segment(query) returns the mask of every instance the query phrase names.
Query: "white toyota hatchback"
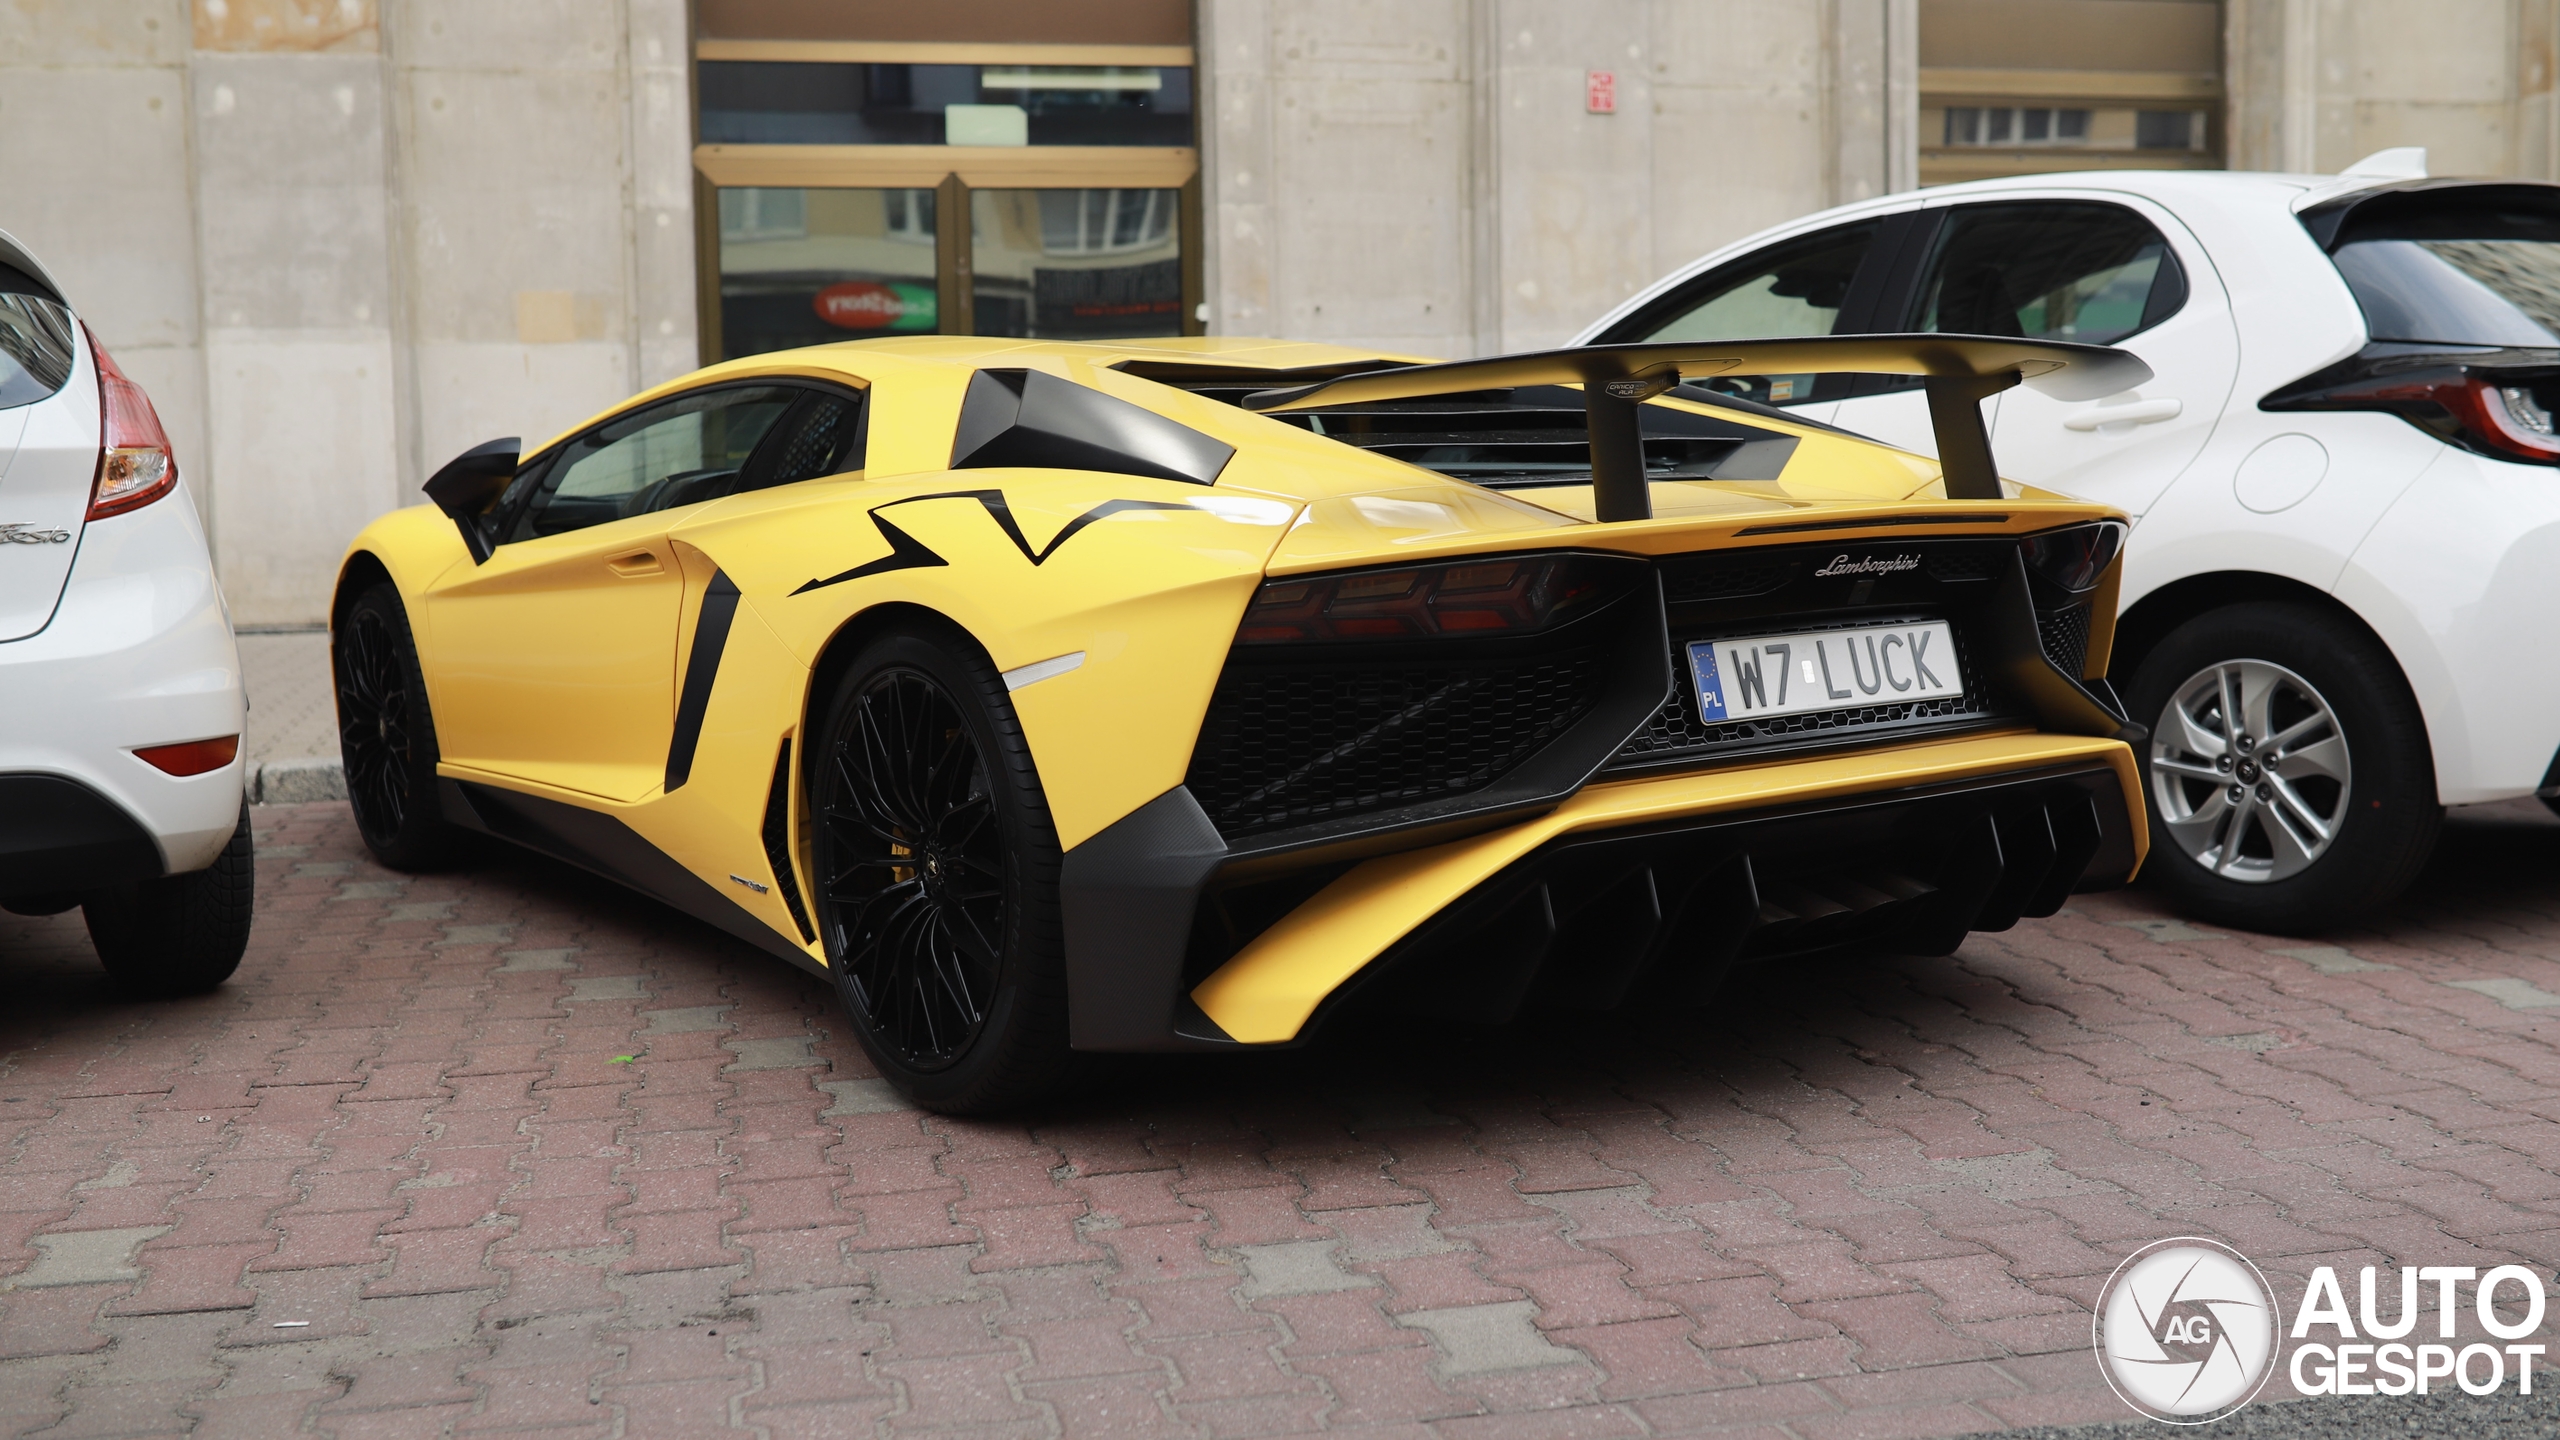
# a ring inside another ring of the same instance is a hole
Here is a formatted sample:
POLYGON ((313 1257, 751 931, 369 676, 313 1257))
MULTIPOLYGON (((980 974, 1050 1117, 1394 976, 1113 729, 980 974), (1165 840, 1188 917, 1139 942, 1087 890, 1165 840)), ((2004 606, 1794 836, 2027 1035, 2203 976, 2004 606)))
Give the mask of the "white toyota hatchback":
POLYGON ((42 916, 81 906, 99 958, 116 979, 141 993, 182 994, 218 986, 238 966, 250 928, 254 868, 239 746, 245 705, 236 648, 199 521, 150 400, 115 364, 38 261, 6 233, 0 233, 0 908, 42 916))
MULTIPOLYGON (((2423 151, 2393 151, 2332 177, 2183 171, 2056 174, 1948 186, 1825 211, 1714 252, 1607 315, 1577 344, 1891 331, 1963 332, 2120 345, 2150 364, 2155 381, 2091 403, 2012 388, 1986 402, 1996 451, 2008 476, 2120 507, 2135 517, 2108 674, 2152 737, 2144 750, 2156 856, 2147 870, 2195 915, 2253 929, 2306 932, 2396 896, 2428 857, 2445 807, 2560 791, 2560 666, 2544 648, 2560 597, 2560 185, 2424 179, 2423 151)), ((1752 399, 1926 453, 1932 432, 1922 391, 1894 377, 1781 375, 1734 388, 1752 399)))

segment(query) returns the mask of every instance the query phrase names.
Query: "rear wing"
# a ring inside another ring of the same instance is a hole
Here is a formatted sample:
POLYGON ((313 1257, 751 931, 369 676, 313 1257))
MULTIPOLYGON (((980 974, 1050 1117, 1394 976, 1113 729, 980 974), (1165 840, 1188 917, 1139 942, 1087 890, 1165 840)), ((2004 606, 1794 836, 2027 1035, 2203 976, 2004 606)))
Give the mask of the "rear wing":
POLYGON ((2110 347, 1969 335, 1884 334, 1741 341, 1615 344, 1373 371, 1246 396, 1246 409, 1276 412, 1540 385, 1581 385, 1584 391, 1598 518, 1605 522, 1650 518, 1652 510, 1641 445, 1638 405, 1688 378, 1734 375, 1874 373, 1922 376, 1949 498, 1998 499, 2001 495, 1978 402, 2022 381, 2061 400, 2097 399, 2144 384, 2154 373, 2138 356, 2110 347))

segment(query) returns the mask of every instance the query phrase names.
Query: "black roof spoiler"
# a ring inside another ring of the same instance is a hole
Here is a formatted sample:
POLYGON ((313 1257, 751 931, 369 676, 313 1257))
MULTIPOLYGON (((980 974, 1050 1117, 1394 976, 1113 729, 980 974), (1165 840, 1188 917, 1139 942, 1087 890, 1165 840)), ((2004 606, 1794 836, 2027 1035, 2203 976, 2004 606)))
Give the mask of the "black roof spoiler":
POLYGON ((2510 239, 2544 238, 2560 219, 2560 187, 2545 182, 2434 177, 2386 182, 2320 201, 2299 211, 2296 217, 2326 253, 2358 239, 2510 239))
POLYGON ((1690 377, 1824 373, 1873 373, 1923 376, 1949 498, 1998 499, 2001 495, 1978 402, 2021 381, 2060 399, 2095 399, 2139 386, 2153 378, 2149 366, 2129 352, 2108 347, 1974 335, 1882 334, 1739 341, 1615 344, 1371 371, 1247 396, 1245 407, 1262 413, 1371 403, 1534 385, 1577 384, 1584 388, 1598 517, 1603 522, 1651 518, 1650 496, 1642 459, 1637 406, 1690 377))

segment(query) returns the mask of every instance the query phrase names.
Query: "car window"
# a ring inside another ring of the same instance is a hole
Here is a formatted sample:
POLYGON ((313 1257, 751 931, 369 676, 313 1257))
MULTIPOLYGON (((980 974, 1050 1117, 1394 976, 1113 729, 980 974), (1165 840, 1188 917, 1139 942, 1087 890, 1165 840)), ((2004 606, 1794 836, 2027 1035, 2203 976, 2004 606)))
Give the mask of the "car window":
POLYGON ((2164 237, 2141 216, 2123 207, 2096 203, 2026 203, 1962 207, 1949 212, 1923 271, 1912 330, 2110 344, 2149 328, 2175 313, 2187 296, 2184 274, 2164 237))
MULTIPOLYGON (((1614 327, 1603 339, 1610 343, 1706 341, 1833 334, 1852 283, 1877 238, 1879 224, 1869 220, 1778 243, 1696 278, 1614 327)), ((1765 403, 1799 403, 1816 398, 1813 376, 1771 376, 1724 382, 1717 386, 1765 403)))
POLYGON ((74 326, 68 311, 49 299, 29 293, 0 293, 0 409, 16 408, 50 397, 62 388, 74 370, 74 326))
POLYGON ((774 430, 763 451, 752 460, 736 489, 745 491, 860 470, 863 466, 865 396, 831 391, 809 391, 774 430))
POLYGON ((2373 341, 2541 349, 2560 348, 2560 193, 2547 186, 2454 184, 2356 197, 2306 212, 2301 219, 2323 243, 2355 296, 2373 341))
POLYGON ((760 442, 807 392, 781 386, 732 386, 695 392, 618 418, 568 443, 546 466, 509 539, 518 540, 563 533, 610 521, 733 494, 760 442))
POLYGON ((2560 227, 2554 227, 2553 239, 2370 239, 2344 245, 2333 258, 2364 312, 2372 340, 2546 349, 2560 347, 2560 242, 2560 227))
POLYGON ((1612 340, 1669 342, 1830 335, 1851 281, 1874 238, 1877 225, 1864 222, 1785 242, 1699 278, 1672 298, 1672 304, 1646 318, 1636 333, 1612 334, 1612 340))

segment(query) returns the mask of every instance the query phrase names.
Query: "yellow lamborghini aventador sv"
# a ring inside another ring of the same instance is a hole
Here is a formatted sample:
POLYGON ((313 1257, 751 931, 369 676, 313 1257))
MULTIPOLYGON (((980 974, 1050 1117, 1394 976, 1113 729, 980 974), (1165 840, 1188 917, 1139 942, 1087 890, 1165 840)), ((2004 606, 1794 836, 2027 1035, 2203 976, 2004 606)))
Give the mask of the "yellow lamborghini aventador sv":
POLYGON ((1736 969, 1862 944, 1932 954, 2132 875, 2145 844, 2128 722, 2104 682, 2124 524, 2109 512, 1997 479, 1978 401, 2019 380, 2069 397, 2112 394, 2149 377, 2133 356, 2091 347, 1932 335, 1613 346, 1438 365, 1324 346, 1229 340, 1075 344, 928 337, 826 346, 721 364, 655 389, 525 454, 512 439, 471 450, 353 542, 335 597, 334 656, 348 785, 364 837, 387 865, 432 866, 469 830, 584 865, 832 978, 879 1070, 921 1105, 966 1112, 1018 1105, 1074 1052, 1286 1046, 1364 1008, 1497 1023, 1523 1010, 1708 993, 1736 969), (1717 376, 1833 372, 1922 376, 1945 465, 1714 390, 1717 376))

